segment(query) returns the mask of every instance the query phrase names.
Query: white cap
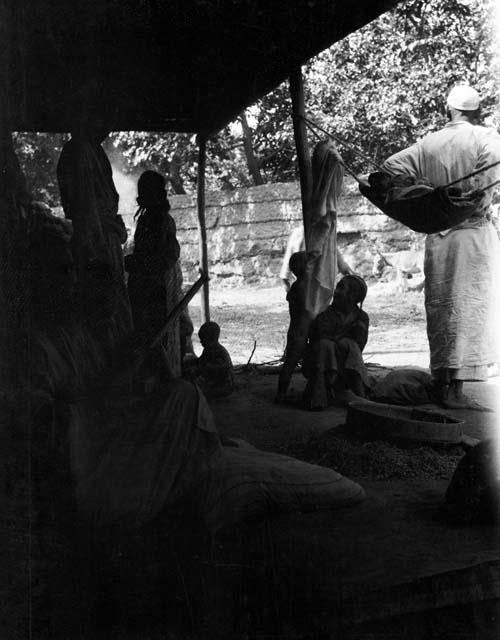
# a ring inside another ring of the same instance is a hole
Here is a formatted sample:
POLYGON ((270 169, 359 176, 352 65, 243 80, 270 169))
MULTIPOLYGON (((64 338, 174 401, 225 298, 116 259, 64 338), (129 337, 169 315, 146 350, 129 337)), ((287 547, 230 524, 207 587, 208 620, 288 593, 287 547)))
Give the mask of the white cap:
POLYGON ((479 107, 480 101, 480 97, 477 91, 468 85, 457 85, 451 89, 447 99, 447 104, 451 107, 461 111, 476 111, 479 107))

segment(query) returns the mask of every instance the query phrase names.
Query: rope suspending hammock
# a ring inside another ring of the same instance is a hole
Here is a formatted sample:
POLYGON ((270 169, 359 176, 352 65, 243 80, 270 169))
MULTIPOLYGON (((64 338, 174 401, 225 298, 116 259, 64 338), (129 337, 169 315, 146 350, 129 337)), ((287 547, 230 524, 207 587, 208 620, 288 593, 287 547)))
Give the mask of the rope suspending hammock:
POLYGON ((358 175, 343 162, 344 169, 357 181, 360 192, 373 204, 391 218, 402 223, 418 233, 435 233, 446 230, 465 221, 470 218, 478 215, 483 193, 500 183, 500 180, 465 194, 457 187, 449 189, 460 182, 489 170, 500 164, 500 160, 472 172, 443 186, 435 187, 424 181, 418 181, 409 176, 392 176, 385 172, 381 166, 338 136, 327 131, 306 117, 294 114, 294 117, 302 119, 308 128, 318 137, 317 129, 334 141, 341 144, 376 168, 377 170, 366 177, 358 175))

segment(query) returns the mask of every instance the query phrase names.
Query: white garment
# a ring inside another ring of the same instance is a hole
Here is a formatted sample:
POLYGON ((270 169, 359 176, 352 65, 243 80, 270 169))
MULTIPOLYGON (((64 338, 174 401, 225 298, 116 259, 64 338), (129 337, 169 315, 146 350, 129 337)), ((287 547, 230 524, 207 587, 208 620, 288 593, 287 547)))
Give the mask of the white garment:
POLYGON ((309 255, 316 258, 308 262, 307 279, 306 307, 313 316, 326 309, 332 300, 337 272, 337 213, 343 186, 344 169, 341 158, 332 141, 328 140, 317 143, 313 153, 312 164, 313 189, 308 215, 309 224, 306 245, 309 255))
POLYGON ((500 323, 498 290, 500 285, 499 274, 500 243, 496 231, 490 222, 481 226, 451 231, 448 235, 433 234, 428 236, 426 242, 424 270, 425 276, 425 301, 427 321, 427 330, 430 347, 431 369, 456 369, 452 377, 463 380, 487 380, 487 364, 498 361, 500 355, 498 342, 500 323))
MULTIPOLYGON (((431 369, 453 369, 452 377, 463 380, 485 378, 486 365, 497 360, 499 355, 497 322, 499 317, 498 291, 500 283, 500 244, 493 226, 486 218, 490 208, 492 193, 489 189, 477 209, 478 218, 473 218, 443 233, 427 235, 424 272, 425 276, 427 327, 431 358, 431 369)), ((392 175, 408 175, 418 178, 426 178, 435 186, 443 186, 500 159, 500 137, 496 131, 462 121, 447 124, 442 130, 429 135, 410 147, 390 157, 384 164, 383 169, 392 175)), ((488 185, 500 178, 500 165, 457 184, 465 191, 488 185)))

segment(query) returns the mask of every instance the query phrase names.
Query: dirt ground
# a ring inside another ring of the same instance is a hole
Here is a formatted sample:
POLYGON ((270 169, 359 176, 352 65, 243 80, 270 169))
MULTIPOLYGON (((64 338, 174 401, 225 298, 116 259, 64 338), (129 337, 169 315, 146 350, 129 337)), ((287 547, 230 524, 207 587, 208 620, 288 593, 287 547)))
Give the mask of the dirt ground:
MULTIPOLYGON (((327 584, 327 593, 348 591, 349 581, 374 584, 380 579, 393 586, 406 580, 410 601, 414 597, 413 586, 418 577, 431 581, 443 579, 448 587, 429 582, 427 594, 444 593, 449 586, 450 604, 458 592, 465 594, 460 606, 441 608, 435 602, 412 618, 407 613, 375 631, 354 627, 347 635, 344 628, 336 637, 357 638, 497 638, 500 631, 500 612, 498 600, 493 600, 489 611, 475 591, 489 588, 483 569, 489 560, 498 558, 498 528, 472 528, 447 521, 445 493, 458 462, 467 450, 465 446, 434 447, 418 444, 411 447, 384 441, 362 442, 350 433, 346 408, 330 407, 320 413, 302 410, 299 399, 306 382, 300 372, 294 374, 290 388, 291 402, 283 406, 273 403, 278 379, 278 363, 285 345, 288 312, 282 288, 256 289, 216 289, 212 296, 212 317, 222 325, 222 341, 229 350, 236 366, 236 389, 231 396, 210 402, 218 428, 223 437, 244 439, 261 449, 272 451, 331 468, 361 484, 368 497, 361 506, 340 512, 285 516, 265 525, 265 537, 272 539, 276 553, 273 574, 280 581, 288 572, 297 577, 292 590, 296 595, 304 583, 306 596, 299 606, 313 620, 315 611, 323 616, 321 589, 311 585, 327 584), (467 594, 451 575, 456 570, 474 586, 467 594), (340 584, 332 588, 332 577, 338 573, 340 584), (256 346, 250 366, 246 366, 255 342, 256 346), (346 563, 350 566, 345 574, 338 569, 346 563), (477 565, 478 576, 466 572, 477 565), (304 575, 298 574, 301 565, 308 567, 304 575), (337 557, 327 559, 334 549, 337 557), (277 558, 283 548, 283 561, 277 558)), ((415 292, 400 293, 388 284, 371 285, 364 307, 371 319, 370 337, 364 355, 370 374, 377 378, 397 366, 429 367, 423 295, 415 292)), ((493 408, 494 412, 454 411, 447 414, 463 422, 463 433, 477 440, 496 436, 500 425, 500 377, 492 377, 485 383, 469 383, 466 390, 474 399, 493 408)), ((247 566, 249 541, 245 536, 240 555, 234 549, 234 533, 227 548, 219 547, 223 566, 247 566)), ((268 597, 276 598, 276 588, 268 594, 264 580, 256 591, 264 596, 254 610, 265 611, 268 597)), ((266 635, 273 626, 266 624, 262 637, 334 637, 309 631, 309 635, 266 635)), ((404 600, 394 586, 394 601, 404 600)), ((236 593, 245 581, 238 575, 236 593)), ((424 409, 439 410, 435 405, 425 405, 424 409)), ((332 630, 333 614, 326 624, 332 630)), ((286 617, 278 606, 280 621, 286 617)), ((374 597, 376 611, 379 596, 374 597)), ((287 596, 284 604, 293 600, 287 596)))
MULTIPOLYGON (((281 452, 322 464, 330 463, 344 474, 376 478, 386 477, 382 471, 372 464, 374 457, 385 457, 387 466, 396 464, 392 447, 375 451, 362 461, 353 455, 339 468, 339 459, 332 460, 326 452, 324 444, 318 445, 315 439, 332 428, 346 423, 346 409, 331 407, 321 413, 304 411, 298 405, 306 381, 300 373, 294 374, 289 392, 297 404, 277 405, 273 404, 277 383, 278 364, 284 350, 288 323, 288 309, 283 288, 240 287, 236 288, 216 288, 211 291, 211 317, 221 325, 221 342, 228 348, 236 368, 236 391, 231 397, 212 402, 218 428, 224 435, 246 439, 257 447, 281 452), (256 347, 251 359, 251 365, 264 365, 246 367, 255 343, 256 347)), ((371 284, 363 307, 370 316, 370 336, 363 355, 369 371, 375 378, 384 375, 393 367, 404 366, 427 368, 429 356, 425 325, 424 298, 421 292, 400 292, 390 283, 371 284)), ((488 383, 469 383, 466 389, 471 396, 495 410, 491 413, 460 411, 449 414, 464 421, 464 434, 480 439, 496 435, 500 424, 500 376, 489 378, 488 383)), ((426 451, 421 454, 421 473, 416 473, 415 455, 403 452, 399 455, 400 477, 447 478, 462 452, 452 452, 450 458, 438 460, 432 452, 426 451)), ((201 350, 196 334, 199 323, 199 297, 190 308, 195 327, 195 351, 199 354, 201 350)))
MULTIPOLYGON (((212 318, 222 324, 221 342, 229 349, 235 365, 236 388, 231 396, 210 401, 220 435, 230 439, 244 439, 262 450, 273 451, 334 469, 361 484, 367 494, 364 502, 348 509, 279 514, 261 523, 242 523, 206 546, 183 535, 182 543, 197 550, 184 558, 177 548, 161 539, 162 553, 174 551, 164 565, 176 567, 182 580, 172 588, 170 599, 183 633, 141 637, 248 639, 283 638, 306 640, 337 637, 349 640, 399 638, 437 640, 443 638, 494 640, 500 631, 498 600, 476 595, 486 593, 492 584, 498 584, 497 572, 490 578, 487 571, 498 563, 498 528, 478 528, 448 523, 443 499, 456 464, 466 451, 460 446, 439 449, 418 445, 408 448, 384 441, 362 442, 353 437, 346 426, 346 409, 331 406, 322 412, 310 412, 300 408, 299 400, 306 381, 299 372, 294 374, 291 386, 292 403, 275 405, 278 365, 284 349, 288 314, 283 288, 242 288, 212 290, 212 318), (246 366, 256 341, 250 366, 246 366), (186 634, 184 616, 191 631, 186 634)), ((372 376, 383 376, 392 366, 429 366, 422 294, 397 292, 388 285, 372 285, 364 307, 371 317, 371 334, 364 356, 372 376)), ((481 402, 498 408, 495 413, 453 412, 464 424, 464 432, 478 439, 493 435, 498 430, 500 377, 483 384, 473 384, 468 391, 481 402)), ((157 600, 165 610, 161 597, 165 579, 160 571, 156 584, 146 572, 143 579, 128 561, 121 568, 130 580, 120 592, 122 619, 133 618, 138 594, 146 593, 153 609, 157 600)), ((190 307, 196 330, 199 326, 199 298, 190 307)), ((202 351, 195 339, 196 354, 202 351)))
MULTIPOLYGON (((286 342, 286 333, 289 321, 288 306, 283 287, 242 287, 235 288, 213 288, 210 293, 211 305, 211 319, 221 324, 221 341, 229 351, 235 365, 248 363, 255 340, 256 346, 251 363, 273 362, 282 356, 286 342)), ((428 349, 426 336, 423 293, 410 291, 404 292, 398 291, 392 283, 369 284, 368 294, 363 306, 370 318, 369 340, 364 352, 365 361, 390 366, 428 366, 428 349)), ((199 354, 201 349, 196 335, 200 322, 200 299, 198 295, 189 307, 195 327, 195 350, 199 354)))

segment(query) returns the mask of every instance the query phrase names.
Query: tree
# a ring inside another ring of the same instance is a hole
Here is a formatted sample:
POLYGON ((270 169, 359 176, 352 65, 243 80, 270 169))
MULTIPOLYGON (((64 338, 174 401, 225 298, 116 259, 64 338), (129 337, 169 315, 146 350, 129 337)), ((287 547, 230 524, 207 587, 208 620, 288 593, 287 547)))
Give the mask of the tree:
POLYGON ((265 183, 260 169, 260 164, 257 160, 254 150, 253 143, 253 132, 248 122, 247 114, 244 110, 239 117, 239 119, 242 129, 243 146, 249 173, 251 176, 255 185, 260 185, 265 183))
POLYGON ((30 133, 14 133, 13 138, 14 147, 21 166, 27 179, 27 186, 36 199, 42 200, 51 206, 57 206, 60 202, 56 171, 57 162, 63 145, 68 136, 64 134, 30 133))

